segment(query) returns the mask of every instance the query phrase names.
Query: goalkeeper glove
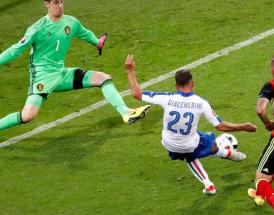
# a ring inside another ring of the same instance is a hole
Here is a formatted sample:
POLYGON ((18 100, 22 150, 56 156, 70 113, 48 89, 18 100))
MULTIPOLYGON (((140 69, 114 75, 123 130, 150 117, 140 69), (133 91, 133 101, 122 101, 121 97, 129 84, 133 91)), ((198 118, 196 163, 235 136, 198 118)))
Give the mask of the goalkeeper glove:
POLYGON ((107 33, 104 33, 99 39, 99 44, 98 42, 97 49, 100 57, 102 54, 102 49, 107 38, 107 33))

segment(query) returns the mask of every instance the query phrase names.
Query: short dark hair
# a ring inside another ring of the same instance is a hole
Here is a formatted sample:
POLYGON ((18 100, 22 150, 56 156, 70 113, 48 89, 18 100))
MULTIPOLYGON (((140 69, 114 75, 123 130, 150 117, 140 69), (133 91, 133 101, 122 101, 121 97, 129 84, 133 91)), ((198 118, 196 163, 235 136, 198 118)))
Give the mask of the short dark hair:
POLYGON ((175 75, 175 80, 177 85, 182 86, 184 86, 191 81, 192 81, 192 75, 190 71, 186 69, 182 69, 178 71, 177 71, 175 75))

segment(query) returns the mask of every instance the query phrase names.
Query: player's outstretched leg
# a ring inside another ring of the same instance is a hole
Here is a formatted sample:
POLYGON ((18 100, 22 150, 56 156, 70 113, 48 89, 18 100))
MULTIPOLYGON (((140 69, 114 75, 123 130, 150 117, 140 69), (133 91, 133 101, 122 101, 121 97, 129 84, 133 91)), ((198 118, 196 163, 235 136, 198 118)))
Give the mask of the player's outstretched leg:
POLYGON ((198 159, 196 159, 190 162, 187 162, 187 164, 189 168, 192 173, 200 182, 204 184, 205 187, 202 192, 207 195, 212 195, 216 194, 216 189, 214 185, 210 180, 207 173, 204 169, 201 163, 198 159))
POLYGON ((2 130, 12 127, 16 125, 18 125, 22 123, 21 114, 20 112, 14 112, 16 113, 12 113, 8 115, 3 118, 0 119, 0 130, 2 130))
POLYGON ((262 197, 268 204, 274 208, 274 192, 272 187, 271 182, 268 181, 264 179, 258 180, 256 186, 257 190, 256 194, 262 197))
POLYGON ((18 112, 12 113, 1 119, 0 120, 0 130, 2 130, 21 124, 29 122, 36 117, 39 111, 40 105, 42 104, 43 98, 39 95, 32 95, 28 97, 25 105, 22 111, 23 112, 18 112))
POLYGON ((238 151, 232 150, 230 148, 222 147, 218 147, 216 143, 213 147, 211 156, 220 157, 226 159, 228 159, 232 161, 241 161, 246 159, 246 154, 238 151))
POLYGON ((150 109, 150 105, 143 106, 135 109, 128 108, 120 94, 115 87, 110 75, 100 72, 95 72, 92 74, 91 81, 91 85, 94 86, 100 86, 102 90, 103 94, 105 98, 119 113, 122 117, 125 123, 131 124, 135 122, 140 119, 144 118, 146 116, 150 109))

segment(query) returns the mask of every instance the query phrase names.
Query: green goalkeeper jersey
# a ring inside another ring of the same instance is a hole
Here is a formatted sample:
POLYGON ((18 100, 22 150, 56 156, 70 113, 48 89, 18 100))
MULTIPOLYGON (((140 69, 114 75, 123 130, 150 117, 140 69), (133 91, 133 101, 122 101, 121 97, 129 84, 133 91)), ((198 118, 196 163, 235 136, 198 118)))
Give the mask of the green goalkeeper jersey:
POLYGON ((51 21, 47 15, 43 17, 30 27, 27 30, 23 38, 16 44, 15 44, 2 53, 0 55, 0 65, 5 64, 11 61, 24 52, 27 48, 31 46, 30 59, 30 67, 32 71, 34 67, 37 73, 55 73, 62 70, 64 68, 64 64, 65 56, 69 49, 71 41, 74 37, 84 40, 95 46, 97 46, 99 42, 97 38, 92 31, 87 29, 74 17, 67 15, 63 15, 60 21, 56 22, 51 21))

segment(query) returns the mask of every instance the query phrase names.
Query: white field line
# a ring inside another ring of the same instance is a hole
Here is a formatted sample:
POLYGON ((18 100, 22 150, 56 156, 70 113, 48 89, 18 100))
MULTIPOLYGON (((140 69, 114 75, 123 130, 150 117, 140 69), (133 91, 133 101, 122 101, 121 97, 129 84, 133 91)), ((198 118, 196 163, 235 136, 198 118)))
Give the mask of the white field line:
MULTIPOLYGON (((183 68, 189 69, 194 68, 201 65, 209 62, 217 58, 227 55, 232 52, 238 50, 242 48, 250 45, 274 34, 274 28, 257 35, 249 39, 239 43, 233 45, 199 59, 191 63, 176 69, 170 72, 163 75, 157 77, 141 84, 141 88, 143 89, 150 86, 165 80, 171 77, 173 77, 176 72, 177 71, 183 68)), ((52 122, 38 127, 30 131, 15 137, 13 137, 4 142, 0 143, 0 148, 2 148, 18 142, 27 138, 52 128, 81 116, 82 115, 90 112, 106 105, 107 103, 104 99, 78 111, 65 116, 52 122)), ((126 90, 121 92, 122 97, 130 95, 130 90, 126 90)))

